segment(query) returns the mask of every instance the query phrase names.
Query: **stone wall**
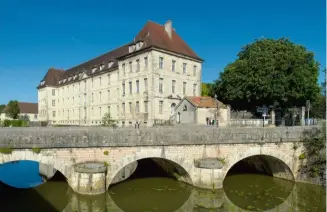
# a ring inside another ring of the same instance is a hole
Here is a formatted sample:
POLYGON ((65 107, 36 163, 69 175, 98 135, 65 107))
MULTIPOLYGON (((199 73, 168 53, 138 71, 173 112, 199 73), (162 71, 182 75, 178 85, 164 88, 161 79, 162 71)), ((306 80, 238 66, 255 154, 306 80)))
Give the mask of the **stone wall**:
POLYGON ((0 128, 0 147, 27 148, 37 147, 40 148, 62 148, 85 147, 121 147, 140 146, 185 145, 195 145, 233 143, 258 143, 281 142, 290 142, 302 140, 305 131, 318 128, 310 127, 287 127, 265 128, 219 128, 203 126, 199 126, 189 125, 191 126, 147 128, 137 130, 133 129, 111 129, 99 127, 90 128, 76 127, 62 129, 58 127, 34 128, 0 128))

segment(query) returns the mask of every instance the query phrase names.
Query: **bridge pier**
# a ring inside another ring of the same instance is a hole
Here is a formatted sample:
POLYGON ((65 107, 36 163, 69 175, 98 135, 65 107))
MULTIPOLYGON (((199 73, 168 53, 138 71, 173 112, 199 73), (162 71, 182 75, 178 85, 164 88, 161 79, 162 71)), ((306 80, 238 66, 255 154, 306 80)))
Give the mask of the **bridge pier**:
POLYGON ((85 195, 94 195, 101 194, 106 192, 106 176, 107 168, 105 164, 100 162, 85 162, 87 163, 83 163, 75 165, 74 168, 75 172, 72 174, 71 183, 70 183, 73 190, 77 193, 85 195))

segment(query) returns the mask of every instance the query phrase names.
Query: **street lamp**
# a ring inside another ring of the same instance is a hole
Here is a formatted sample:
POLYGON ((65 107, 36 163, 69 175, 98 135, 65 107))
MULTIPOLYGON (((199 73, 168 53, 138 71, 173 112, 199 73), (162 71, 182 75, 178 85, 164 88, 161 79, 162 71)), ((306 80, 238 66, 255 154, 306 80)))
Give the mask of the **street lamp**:
POLYGON ((216 124, 217 128, 219 125, 218 121, 219 123, 219 116, 218 118, 219 110, 219 102, 217 98, 217 94, 215 94, 214 97, 216 101, 217 106, 217 110, 215 115, 216 117, 216 124))

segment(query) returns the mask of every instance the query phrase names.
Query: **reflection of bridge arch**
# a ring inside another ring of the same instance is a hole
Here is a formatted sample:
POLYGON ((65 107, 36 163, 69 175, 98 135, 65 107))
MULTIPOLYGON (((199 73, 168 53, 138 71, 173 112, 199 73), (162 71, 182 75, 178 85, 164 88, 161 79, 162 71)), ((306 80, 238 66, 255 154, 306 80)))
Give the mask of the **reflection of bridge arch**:
POLYGON ((18 161, 34 161, 39 163, 40 164, 48 165, 52 167, 61 173, 66 179, 68 183, 69 184, 70 184, 69 180, 70 172, 69 166, 72 164, 68 164, 56 159, 52 154, 48 156, 44 154, 37 154, 30 150, 20 150, 18 151, 14 151, 13 150, 11 154, 0 154, 0 164, 8 163, 18 161))

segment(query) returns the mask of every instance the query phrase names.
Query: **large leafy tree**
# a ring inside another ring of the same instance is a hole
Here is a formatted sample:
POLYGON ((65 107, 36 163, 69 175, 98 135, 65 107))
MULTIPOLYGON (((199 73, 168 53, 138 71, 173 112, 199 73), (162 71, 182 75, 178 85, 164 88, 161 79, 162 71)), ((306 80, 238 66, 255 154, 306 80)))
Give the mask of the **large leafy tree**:
POLYGON ((4 104, 0 104, 0 114, 2 112, 5 107, 5 105, 4 104))
POLYGON ((233 108, 254 111, 257 106, 266 105, 274 105, 283 108, 288 108, 296 106, 304 106, 306 100, 315 101, 320 91, 318 83, 319 65, 315 60, 312 52, 307 51, 305 47, 293 43, 287 39, 282 38, 277 40, 273 39, 259 39, 252 43, 247 45, 239 52, 238 57, 233 63, 227 65, 213 87, 214 92, 217 93, 218 98, 224 102, 231 104, 233 108))
POLYGON ((319 96, 317 98, 312 104, 312 106, 310 110, 310 117, 317 118, 321 118, 326 119, 326 69, 324 69, 323 74, 325 75, 324 80, 321 84, 321 92, 319 96))
POLYGON ((202 83, 201 86, 201 96, 209 96, 211 92, 211 86, 213 86, 209 83, 202 83))
POLYGON ((11 100, 8 104, 6 110, 6 115, 11 118, 13 119, 17 119, 19 115, 20 111, 18 104, 18 101, 14 100, 16 101, 11 100))

